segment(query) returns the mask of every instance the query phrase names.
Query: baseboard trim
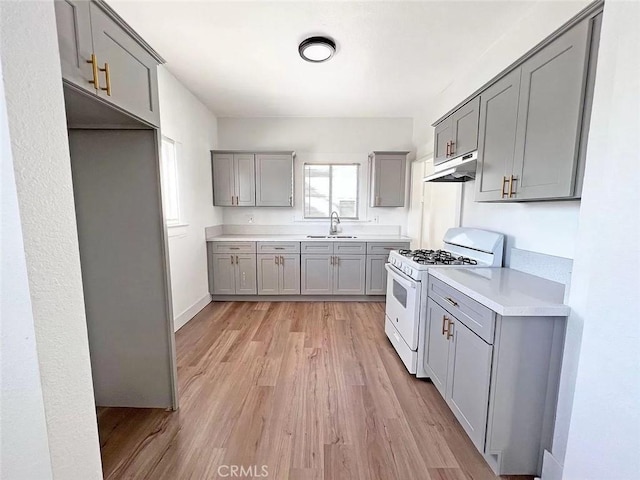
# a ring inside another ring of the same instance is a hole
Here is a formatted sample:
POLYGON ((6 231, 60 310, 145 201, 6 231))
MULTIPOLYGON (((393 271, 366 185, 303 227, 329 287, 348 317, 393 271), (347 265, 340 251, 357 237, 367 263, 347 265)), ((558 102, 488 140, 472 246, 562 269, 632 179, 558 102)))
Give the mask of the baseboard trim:
POLYGON ((211 296, 207 294, 197 301, 192 305, 185 310, 174 319, 174 330, 176 332, 193 318, 205 307, 212 301, 211 296))
POLYGON ((245 302, 384 302, 386 297, 373 295, 211 295, 211 300, 215 302, 219 301, 230 302, 228 301, 245 302))

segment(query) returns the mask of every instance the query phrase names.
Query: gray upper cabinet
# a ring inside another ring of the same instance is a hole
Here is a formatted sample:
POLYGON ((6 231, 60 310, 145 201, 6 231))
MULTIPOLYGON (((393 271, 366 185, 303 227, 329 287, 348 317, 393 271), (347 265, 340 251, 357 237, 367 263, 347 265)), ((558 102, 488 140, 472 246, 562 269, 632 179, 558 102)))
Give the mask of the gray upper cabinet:
POLYGON ((437 165, 455 157, 461 156, 476 150, 478 147, 478 126, 480 98, 476 97, 459 108, 450 115, 435 125, 434 138, 434 164, 437 165))
POLYGON ((248 154, 219 152, 212 152, 213 197, 215 206, 255 206, 255 163, 253 154, 248 154))
POLYGON ((434 137, 434 165, 437 165, 449 159, 449 149, 452 136, 452 126, 451 119, 447 118, 435 126, 434 137))
POLYGON ((402 152, 374 152, 370 154, 371 164, 371 192, 370 207, 402 207, 405 205, 406 169, 406 157, 409 152, 404 151, 402 152))
POLYGON ((452 138, 450 146, 450 157, 452 158, 464 155, 474 151, 478 148, 478 128, 480 97, 476 98, 467 103, 451 115, 452 133, 452 138))
POLYGON ((500 80, 481 94, 478 159, 476 174, 476 201, 484 201, 499 200, 507 195, 507 179, 511 171, 515 146, 516 127, 520 86, 520 69, 517 69, 500 80))
POLYGON ((522 67, 520 101, 519 105, 513 173, 512 197, 516 199, 559 198, 573 195, 580 137, 589 51, 590 22, 581 22, 544 49, 525 62, 522 67))
POLYGON ((256 170, 256 206, 281 207, 288 207, 293 206, 293 154, 256 154, 255 160, 256 170))
POLYGON ((93 42, 91 30, 90 7, 86 0, 58 0, 54 1, 62 74, 64 79, 83 89, 96 93, 95 86, 91 83, 93 79, 92 72, 91 56, 93 52, 93 42))
POLYGON ((157 73, 157 60, 152 56, 116 22, 95 4, 90 4, 94 51, 100 66, 100 87, 99 95, 107 98, 110 102, 140 118, 154 125, 159 125, 159 107, 157 73))
POLYGON ((234 172, 235 194, 235 202, 236 206, 255 206, 255 162, 253 154, 234 154, 234 172))
POLYGON ((574 25, 552 41, 529 56, 516 67, 481 93, 478 160, 476 176, 476 201, 522 201, 579 198, 588 131, 601 18, 601 13, 596 12, 574 25))
POLYGON ((213 196, 213 204, 217 206, 230 206, 235 205, 235 180, 233 154, 212 154, 213 196))
POLYGON ((159 126, 159 106, 157 76, 157 66, 162 60, 129 26, 104 2, 69 0, 56 0, 55 7, 63 80, 80 88, 115 106, 120 110, 138 118, 154 126, 159 126))

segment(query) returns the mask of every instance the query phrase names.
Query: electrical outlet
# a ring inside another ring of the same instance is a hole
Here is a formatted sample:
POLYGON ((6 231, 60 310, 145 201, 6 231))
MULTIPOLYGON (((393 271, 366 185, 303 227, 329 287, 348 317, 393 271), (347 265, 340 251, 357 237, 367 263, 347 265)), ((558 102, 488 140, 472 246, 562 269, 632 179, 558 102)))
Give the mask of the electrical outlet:
POLYGON ((254 216, 250 214, 248 215, 247 216, 247 220, 248 224, 253 224, 254 222, 254 216))
POLYGON ((374 223, 378 224, 379 222, 379 217, 377 214, 373 219, 374 223))

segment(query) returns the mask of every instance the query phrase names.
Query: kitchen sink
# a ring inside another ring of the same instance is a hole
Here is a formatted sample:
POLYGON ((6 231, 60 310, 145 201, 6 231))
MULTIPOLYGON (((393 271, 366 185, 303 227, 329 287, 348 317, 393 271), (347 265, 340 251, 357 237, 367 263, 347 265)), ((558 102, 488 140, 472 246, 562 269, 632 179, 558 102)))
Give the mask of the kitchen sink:
POLYGON ((357 238, 356 236, 344 235, 307 235, 307 238, 319 239, 323 239, 325 238, 330 239, 334 238, 341 239, 352 239, 357 238))

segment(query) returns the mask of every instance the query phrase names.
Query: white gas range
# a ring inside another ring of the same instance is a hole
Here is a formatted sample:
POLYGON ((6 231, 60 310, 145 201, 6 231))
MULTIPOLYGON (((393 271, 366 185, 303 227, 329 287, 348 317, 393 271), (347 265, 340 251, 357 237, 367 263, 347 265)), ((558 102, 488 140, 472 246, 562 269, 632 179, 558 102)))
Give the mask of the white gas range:
POLYGON ((387 335, 409 372, 421 376, 428 376, 423 372, 418 371, 418 352, 424 349, 424 334, 425 328, 428 279, 428 273, 430 268, 483 267, 502 267, 504 238, 502 234, 471 228, 450 228, 444 236, 444 248, 440 250, 408 250, 392 251, 389 256, 387 285, 385 331, 387 335))

